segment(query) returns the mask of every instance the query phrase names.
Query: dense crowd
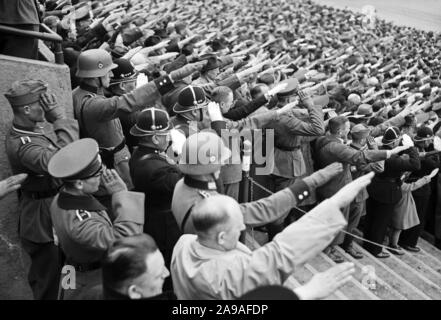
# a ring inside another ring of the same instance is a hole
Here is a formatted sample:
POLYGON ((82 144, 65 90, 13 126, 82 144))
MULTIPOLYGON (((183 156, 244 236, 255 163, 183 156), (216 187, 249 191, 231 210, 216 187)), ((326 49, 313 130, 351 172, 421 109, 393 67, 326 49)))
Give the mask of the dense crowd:
MULTIPOLYGON (((63 38, 64 61, 70 69, 74 114, 71 120, 55 99, 57 88, 50 88, 40 79, 25 79, 13 83, 6 95, 15 116, 5 145, 13 173, 22 175, 1 183, 0 189, 19 189, 20 233, 23 248, 32 258, 29 281, 36 299, 84 299, 88 298, 123 299, 239 299, 256 290, 268 298, 273 295, 271 286, 281 286, 294 272, 295 268, 323 251, 338 265, 313 277, 308 283, 289 292, 294 300, 324 298, 350 279, 355 269, 335 250, 338 245, 357 260, 364 256, 354 245, 354 235, 365 239, 363 246, 378 259, 420 251, 417 243, 425 228, 434 235, 436 247, 441 248, 441 177, 439 173, 441 145, 441 68, 440 60, 441 34, 396 25, 358 13, 319 5, 311 1, 161 1, 157 0, 83 1, 1 0, 0 5, 0 24, 37 31, 41 22, 63 38), (251 228, 267 234, 267 243, 252 251, 245 245, 246 234, 251 228), (62 265, 74 266, 77 281, 67 285, 62 265), (267 194, 247 195, 257 184, 267 194), (248 187, 249 162, 252 187, 248 187), (256 161, 262 153, 265 161, 256 161)), ((13 35, 0 36, 0 53, 32 59, 43 58, 37 47, 55 45, 13 35)))

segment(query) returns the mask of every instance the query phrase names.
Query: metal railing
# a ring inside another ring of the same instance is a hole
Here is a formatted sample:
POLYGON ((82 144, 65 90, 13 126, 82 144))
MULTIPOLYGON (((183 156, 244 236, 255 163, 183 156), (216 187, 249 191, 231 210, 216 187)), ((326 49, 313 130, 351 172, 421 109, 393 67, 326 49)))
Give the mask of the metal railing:
POLYGON ((55 43, 55 48, 54 52, 55 58, 55 62, 58 64, 64 64, 64 60, 62 48, 62 41, 63 41, 62 37, 57 34, 50 29, 44 24, 40 24, 40 30, 43 30, 45 32, 29 31, 20 29, 9 26, 4 25, 0 25, 0 34, 7 34, 19 36, 24 37, 41 39, 41 40, 53 42, 55 43))

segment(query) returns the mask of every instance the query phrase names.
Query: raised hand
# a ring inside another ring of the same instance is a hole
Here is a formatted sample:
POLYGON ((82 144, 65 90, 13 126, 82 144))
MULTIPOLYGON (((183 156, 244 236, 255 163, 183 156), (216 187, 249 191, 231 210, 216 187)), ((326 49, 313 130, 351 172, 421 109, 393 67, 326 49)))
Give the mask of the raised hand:
POLYGON ((348 206, 353 200, 361 190, 368 186, 371 182, 371 181, 374 176, 374 172, 369 172, 371 173, 366 174, 346 185, 342 188, 333 196, 329 199, 332 201, 340 208, 344 208, 348 206))
POLYGON ((21 187, 21 183, 26 179, 28 175, 24 173, 20 174, 19 174, 11 176, 4 180, 0 180, 0 199, 1 199, 8 194, 19 189, 21 187))
POLYGON ((41 94, 40 99, 39 101, 45 113, 45 117, 48 122, 52 123, 59 119, 63 119, 65 118, 65 114, 64 109, 63 109, 59 106, 58 106, 56 98, 54 94, 49 93, 45 93, 41 94))
POLYGON ((105 187, 109 193, 110 194, 112 194, 123 191, 127 191, 127 187, 123 180, 122 179, 114 169, 105 169, 101 177, 102 177, 102 182, 105 187))
POLYGON ((309 300, 322 299, 328 296, 351 279, 352 275, 355 271, 355 267, 353 263, 349 262, 345 262, 340 264, 336 265, 325 271, 315 274, 308 283, 296 289, 295 288, 295 292, 301 300, 309 300))

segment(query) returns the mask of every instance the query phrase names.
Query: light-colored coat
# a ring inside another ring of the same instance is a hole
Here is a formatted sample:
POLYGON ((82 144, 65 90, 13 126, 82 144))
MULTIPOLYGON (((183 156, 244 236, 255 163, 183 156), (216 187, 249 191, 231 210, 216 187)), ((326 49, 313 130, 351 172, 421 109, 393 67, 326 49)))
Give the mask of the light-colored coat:
POLYGON ((238 243, 236 248, 228 252, 212 249, 204 246, 199 243, 196 235, 182 235, 175 247, 172 258, 171 271, 175 293, 179 299, 235 299, 260 286, 266 285, 283 284, 290 275, 294 272, 296 267, 304 263, 315 256, 327 246, 341 229, 346 225, 346 221, 336 204, 328 199, 276 236, 273 241, 254 251, 249 250, 244 244, 238 243))

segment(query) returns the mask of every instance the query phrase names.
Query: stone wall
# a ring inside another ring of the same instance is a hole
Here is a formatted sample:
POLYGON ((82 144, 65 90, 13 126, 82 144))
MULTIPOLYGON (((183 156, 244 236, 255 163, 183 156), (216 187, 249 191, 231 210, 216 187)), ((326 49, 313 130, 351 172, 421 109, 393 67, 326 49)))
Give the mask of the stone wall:
MULTIPOLYGON (((0 149, 0 180, 9 176, 11 172, 5 150, 5 134, 9 130, 13 116, 10 106, 4 95, 14 81, 24 79, 40 79, 49 83, 49 90, 56 95, 58 103, 66 108, 66 112, 69 118, 73 116, 73 112, 70 77, 69 70, 66 65, 58 65, 45 62, 0 55, 0 149)), ((0 201, 0 299, 28 299, 32 298, 31 292, 27 284, 26 275, 29 261, 27 255, 20 249, 17 231, 18 221, 17 199, 16 194, 11 194, 0 201)))

